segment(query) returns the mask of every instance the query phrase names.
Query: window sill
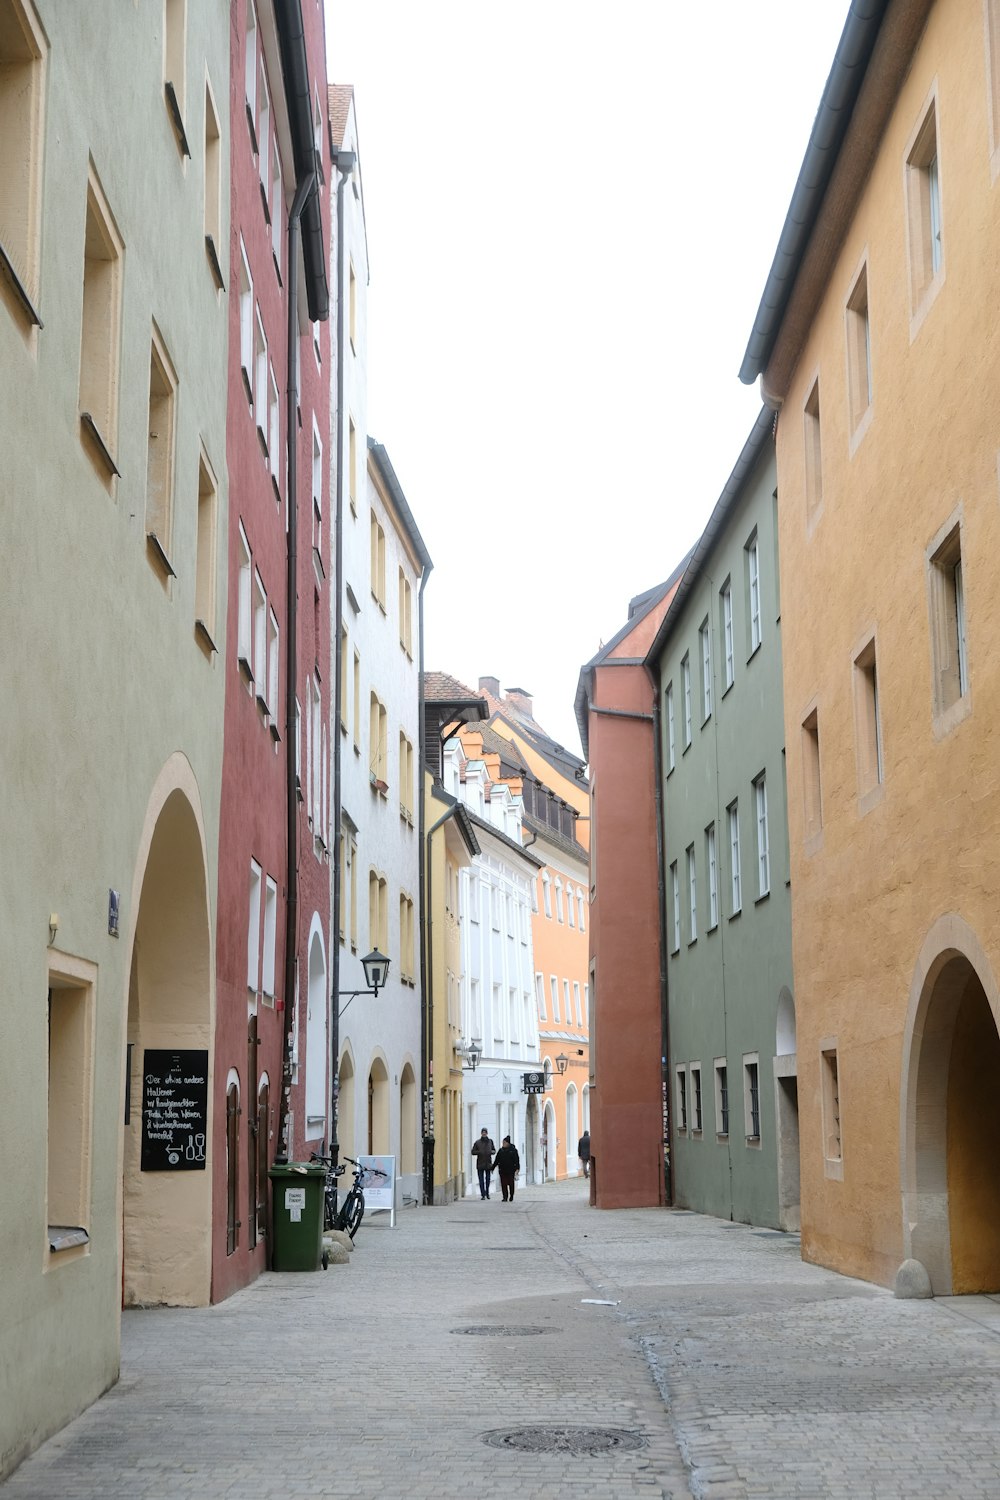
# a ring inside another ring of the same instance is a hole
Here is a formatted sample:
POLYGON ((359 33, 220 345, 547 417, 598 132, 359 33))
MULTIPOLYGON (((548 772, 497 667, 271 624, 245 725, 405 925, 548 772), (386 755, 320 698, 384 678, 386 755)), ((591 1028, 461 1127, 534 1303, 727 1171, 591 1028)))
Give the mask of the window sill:
POLYGON ((880 782, 858 796, 858 809, 859 817, 863 817, 884 801, 885 793, 884 782, 880 782))
POLYGON ((712 712, 710 710, 704 717, 701 723, 700 729, 703 731, 710 721, 712 716, 712 712))
POLYGON ((746 1145, 751 1148, 760 1148, 761 1144, 761 1139, 760 1135, 746 1135, 745 1140, 746 1145))
POLYGON ((209 655, 217 654, 217 647, 207 626, 203 620, 199 618, 195 621, 194 631, 199 644, 209 655))
POLYGON ((75 1226, 49 1225, 47 1231, 50 1252, 57 1253, 89 1244, 89 1234, 83 1227, 75 1226))
POLYGON ((251 664, 246 656, 240 655, 238 658, 238 667, 241 675, 249 687, 254 684, 254 678, 251 664))
POLYGON ((682 758, 686 755, 691 748, 692 743, 693 742, 689 740, 683 747, 682 752, 682 758))
POLYGON ((733 679, 724 686, 721 696, 724 699, 733 688, 735 684, 735 679, 733 679))
POLYGON ((968 688, 964 694, 946 708, 934 712, 932 720, 932 731, 936 741, 943 739, 972 713, 971 696, 968 688))
POLYGON ((205 241, 206 253, 212 275, 218 290, 225 292, 225 281, 215 241, 211 234, 205 234, 205 241))
POLYGON ((729 915, 728 920, 731 923, 739 919, 742 914, 742 907, 729 915))
POLYGON ((256 704, 263 717, 267 719, 270 711, 268 703, 266 698, 262 692, 257 692, 256 696, 256 704))
POLYGON ((670 956, 673 958, 678 956, 680 951, 679 946, 673 947, 670 952, 670 956))
POLYGON ((283 288, 283 281, 280 264, 277 256, 272 247, 272 259, 278 283, 280 288, 283 288))
POLYGON ((829 1158, 824 1158, 824 1175, 829 1180, 844 1181, 843 1162, 842 1157, 837 1159, 829 1158))
POLYGON ((317 585, 321 588, 326 579, 325 571, 323 566, 321 554, 318 548, 312 547, 312 558, 317 585))
POLYGON ((270 735, 275 743, 280 743, 281 739, 280 731, 276 720, 272 719, 268 727, 270 735))
POLYGON ((754 903, 755 907, 758 907, 768 900, 770 895, 770 889, 757 897, 754 903))
POLYGON ((722 1144, 728 1143, 729 1137, 728 1131, 721 1132, 717 1132, 715 1138, 717 1143, 722 1144))
POLYGON ((257 423, 256 429, 260 447, 265 458, 268 458, 268 443, 266 433, 259 423, 257 423))
POLYGON ((191 153, 186 134, 179 102, 174 84, 167 80, 164 84, 164 92, 167 105, 179 149, 183 157, 191 160, 191 153))
POLYGON ((241 365, 241 374, 246 395, 251 411, 253 410, 253 396, 252 383, 249 371, 245 366, 241 365))
POLYGON ((259 185, 261 198, 265 221, 269 228, 271 225, 271 217, 267 194, 267 188, 262 180, 259 185))
POLYGON ((259 155, 259 149, 253 109, 248 99, 246 102, 246 116, 250 134, 253 154, 255 157, 259 155))
POLYGON ((748 667, 757 654, 761 651, 762 641, 759 641, 753 648, 747 658, 747 665, 748 667))
POLYGON ((0 244, 0 269, 8 281, 22 310, 30 323, 39 329, 43 328, 43 323, 2 244, 0 244))
POLYGON ((108 474, 108 479, 112 476, 120 478, 121 476, 109 449, 93 417, 89 411, 83 411, 80 415, 81 426, 85 435, 88 439, 92 450, 108 474))
POLYGON ((706 936, 714 933, 718 931, 719 922, 715 921, 709 926, 706 931, 706 936))
POLYGON ((161 541, 155 532, 148 532, 146 536, 147 550, 158 569, 168 578, 173 578, 177 576, 161 541))
POLYGON ((688 949, 689 949, 696 945, 698 940, 696 936, 689 940, 687 945, 688 949))
POLYGON ((276 503, 280 508, 282 500, 279 484, 276 476, 272 471, 271 478, 271 483, 276 503))

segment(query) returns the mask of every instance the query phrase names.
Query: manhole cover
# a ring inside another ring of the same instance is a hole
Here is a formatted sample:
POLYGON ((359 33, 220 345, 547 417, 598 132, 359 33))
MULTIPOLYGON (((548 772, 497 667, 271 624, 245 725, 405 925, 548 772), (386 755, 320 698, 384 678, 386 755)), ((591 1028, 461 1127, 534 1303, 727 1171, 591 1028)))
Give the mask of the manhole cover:
POLYGON ((499 1429, 483 1434, 482 1439, 488 1446, 522 1452, 538 1453, 555 1452, 576 1456, 589 1455, 594 1456, 617 1451, 637 1450, 646 1446, 646 1439, 638 1433, 619 1428, 598 1428, 571 1426, 532 1426, 513 1430, 499 1429))
POLYGON ((539 1335, 549 1331, 540 1327, 511 1325, 474 1325, 465 1327, 454 1328, 449 1332, 456 1334, 489 1337, 515 1337, 539 1335))

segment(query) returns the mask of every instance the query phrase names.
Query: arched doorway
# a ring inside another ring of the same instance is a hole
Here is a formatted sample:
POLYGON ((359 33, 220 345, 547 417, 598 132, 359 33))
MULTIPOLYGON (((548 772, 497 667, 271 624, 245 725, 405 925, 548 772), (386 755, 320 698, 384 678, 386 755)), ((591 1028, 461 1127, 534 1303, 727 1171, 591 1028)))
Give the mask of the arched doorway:
POLYGON ((357 1156, 356 1133, 355 1079, 355 1072, 353 1058, 349 1050, 345 1049, 341 1056, 338 1078, 339 1082, 337 1111, 338 1129, 338 1140, 341 1155, 357 1156))
POLYGON ((566 1092, 566 1132, 565 1155, 567 1175, 577 1175, 579 1171, 579 1160, 576 1153, 580 1133, 578 1127, 578 1096, 575 1084, 569 1083, 566 1092))
POLYGON ((326 1129, 327 1097, 327 1056, 328 1008, 326 962, 321 926, 318 915, 313 918, 308 954, 307 1016, 306 1027, 306 1138, 310 1140, 322 1137, 326 1129))
POLYGON ((134 924, 130 960, 127 1018, 132 1106, 124 1130, 123 1158, 122 1305, 204 1305, 209 1301, 211 1284, 212 1162, 212 948, 203 833, 197 807, 197 787, 187 760, 178 754, 167 764, 151 799, 133 887, 134 924), (157 1153, 150 1140, 144 1150, 145 1080, 171 1068, 170 1058, 179 1059, 177 1075, 187 1095, 204 1098, 204 1111, 181 1152, 157 1153))
POLYGON ((798 1231, 801 1224, 801 1212, 799 1118, 797 1082, 797 1043, 794 999, 789 989, 783 986, 779 993, 776 1017, 774 1070, 777 1134, 778 1203, 779 1226, 786 1231, 798 1231))
POLYGON ((542 1119, 542 1133, 541 1137, 543 1181, 555 1180, 556 1172, 558 1142, 555 1111, 552 1103, 550 1099, 545 1103, 542 1119))
POLYGON ((1000 1042, 996 1018, 1000 1004, 995 977, 978 939, 961 919, 951 916, 939 919, 926 940, 913 978, 905 1039, 901 1099, 904 1254, 923 1262, 936 1295, 1000 1291, 1000 1176, 995 1169, 1000 1146, 1000 1042))
POLYGON ((529 1095, 526 1103, 525 1120, 525 1180, 527 1184, 535 1184, 539 1181, 538 1122, 537 1108, 535 1096, 529 1095))
POLYGON ((377 1056, 373 1061, 368 1082, 368 1105, 367 1152, 371 1155, 391 1155, 389 1116, 389 1082, 387 1069, 383 1060, 377 1056))
POLYGON ((415 1076, 412 1066, 408 1063, 403 1068, 400 1083, 400 1155, 399 1172, 404 1173, 416 1173, 419 1169, 417 1151, 418 1103, 415 1076))

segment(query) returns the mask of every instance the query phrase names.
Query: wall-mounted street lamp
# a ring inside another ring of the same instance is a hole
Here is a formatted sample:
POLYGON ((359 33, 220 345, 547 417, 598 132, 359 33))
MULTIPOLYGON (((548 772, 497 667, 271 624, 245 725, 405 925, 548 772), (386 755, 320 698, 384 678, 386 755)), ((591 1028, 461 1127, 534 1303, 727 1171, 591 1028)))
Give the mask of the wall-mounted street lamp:
POLYGON ((340 998, 348 996, 347 1002, 340 1010, 338 1014, 342 1016, 353 999, 362 994, 377 996, 379 990, 385 986, 391 961, 376 948, 361 960, 365 980, 367 988, 338 991, 340 998))
POLYGON ((463 1058, 463 1071, 475 1072, 481 1058, 483 1049, 478 1039, 473 1038, 468 1044, 458 1049, 463 1058))
POLYGON ((557 1056, 555 1060, 557 1070, 560 1076, 564 1075, 568 1066, 569 1059, 564 1053, 557 1056))

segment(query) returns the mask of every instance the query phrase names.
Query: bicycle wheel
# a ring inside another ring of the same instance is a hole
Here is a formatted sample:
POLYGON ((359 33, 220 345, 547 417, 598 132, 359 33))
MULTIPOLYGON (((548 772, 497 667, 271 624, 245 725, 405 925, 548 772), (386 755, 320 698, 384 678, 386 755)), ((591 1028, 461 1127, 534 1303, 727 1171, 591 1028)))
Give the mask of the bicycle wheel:
POLYGON ((362 1221, 365 1207, 363 1195, 360 1191, 353 1189, 344 1208, 344 1226, 353 1241, 362 1221))

